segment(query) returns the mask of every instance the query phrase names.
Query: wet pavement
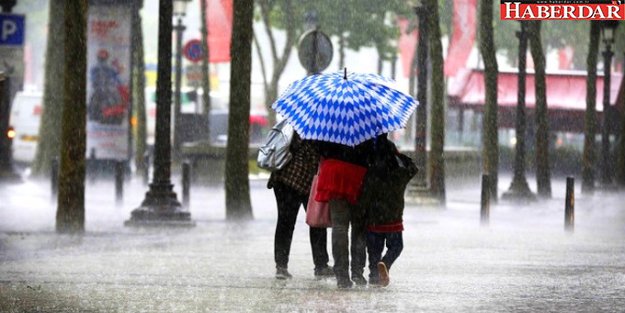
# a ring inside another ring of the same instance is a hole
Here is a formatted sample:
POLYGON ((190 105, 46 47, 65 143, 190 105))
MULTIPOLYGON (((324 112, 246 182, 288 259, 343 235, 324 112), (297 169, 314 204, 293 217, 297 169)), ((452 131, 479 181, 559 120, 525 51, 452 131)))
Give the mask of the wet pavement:
MULTIPOLYGON (((295 231, 289 268, 294 277, 286 282, 274 279, 273 245, 276 215, 273 193, 264 187, 266 181, 258 178, 250 182, 255 220, 241 224, 226 223, 225 218, 224 190, 217 187, 192 187, 190 212, 197 226, 190 229, 142 230, 123 226, 133 209, 139 205, 147 190, 138 179, 127 182, 123 206, 115 206, 113 182, 100 181, 87 185, 86 234, 82 236, 57 235, 54 231, 55 205, 51 200, 49 183, 27 180, 23 184, 0 187, 0 312, 467 312, 624 312, 625 301, 625 194, 603 193, 582 197, 577 186, 575 232, 564 231, 564 179, 553 179, 553 199, 520 206, 502 201, 492 207, 489 227, 481 227, 479 217, 479 177, 448 185, 448 201, 445 210, 409 205, 405 211, 404 251, 391 270, 391 284, 386 288, 361 287, 338 291, 334 279, 315 280, 304 214, 300 213, 295 231)), ((509 186, 510 178, 500 177, 500 194, 509 186)), ((179 179, 174 179, 178 193, 180 186, 179 179)), ((530 187, 535 191, 535 183, 529 178, 530 187)))

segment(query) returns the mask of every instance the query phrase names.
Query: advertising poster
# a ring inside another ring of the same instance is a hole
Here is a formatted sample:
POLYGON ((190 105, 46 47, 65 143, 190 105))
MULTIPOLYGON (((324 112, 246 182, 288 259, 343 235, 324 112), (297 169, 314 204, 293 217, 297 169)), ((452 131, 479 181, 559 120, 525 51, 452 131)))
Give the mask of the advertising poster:
POLYGON ((94 157, 98 159, 110 159, 125 160, 129 158, 129 119, 131 104, 130 98, 131 40, 131 22, 132 14, 131 5, 117 4, 99 4, 92 0, 89 10, 88 24, 87 81, 87 157, 94 157))

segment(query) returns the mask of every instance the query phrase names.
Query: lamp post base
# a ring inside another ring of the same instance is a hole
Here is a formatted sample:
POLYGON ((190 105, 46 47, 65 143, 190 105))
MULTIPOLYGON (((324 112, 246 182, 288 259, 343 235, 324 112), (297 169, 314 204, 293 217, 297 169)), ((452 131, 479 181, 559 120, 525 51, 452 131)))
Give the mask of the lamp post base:
POLYGON ((536 196, 530 189, 526 181, 522 180, 515 179, 512 183, 509 190, 502 194, 502 200, 509 200, 521 202, 535 201, 537 200, 536 196))
POLYGON ((191 215, 189 211, 184 211, 181 204, 176 198, 176 194, 172 191, 173 185, 158 185, 152 184, 149 191, 146 193, 146 197, 140 207, 132 211, 130 219, 125 222, 125 226, 140 227, 195 227, 195 222, 191 220, 191 215))

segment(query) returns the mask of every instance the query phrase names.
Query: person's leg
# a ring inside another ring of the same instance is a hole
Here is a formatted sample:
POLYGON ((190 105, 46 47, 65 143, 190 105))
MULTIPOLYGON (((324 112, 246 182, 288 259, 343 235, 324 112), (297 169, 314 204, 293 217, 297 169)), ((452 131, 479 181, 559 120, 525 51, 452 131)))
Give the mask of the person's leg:
POLYGON ((350 216, 349 209, 345 200, 330 200, 329 204, 331 212, 332 228, 332 252, 334 260, 334 269, 337 280, 337 283, 340 288, 347 288, 351 287, 352 283, 349 277, 349 243, 348 232, 350 216))
POLYGON ((386 244, 387 250, 382 260, 385 264, 389 270, 394 262, 398 258, 401 253, 403 249, 403 241, 402 232, 396 232, 394 233, 386 233, 386 244))
POLYGON ((366 285, 367 281, 363 276, 364 270, 366 263, 366 230, 364 208, 356 206, 350 206, 351 224, 351 277, 354 282, 359 285, 366 285))
MULTIPOLYGON (((315 267, 314 272, 316 276, 334 276, 332 269, 328 266, 329 258, 327 250, 327 229, 323 228, 309 227, 309 235, 312 252, 313 260, 315 267)), ((307 209, 308 196, 303 196, 299 199, 303 205, 305 210, 307 209)))
POLYGON ((366 236, 367 240, 367 250, 369 262, 369 284, 379 284, 379 274, 377 266, 381 259, 383 248, 384 250, 384 236, 380 234, 372 232, 367 232, 366 236))
POLYGON ((274 254, 276 266, 279 272, 282 270, 283 276, 288 276, 279 278, 290 278, 287 271, 290 251, 294 228, 300 203, 297 198, 293 196, 295 192, 290 188, 280 183, 274 183, 274 192, 276 199, 278 211, 278 216, 274 240, 274 254))

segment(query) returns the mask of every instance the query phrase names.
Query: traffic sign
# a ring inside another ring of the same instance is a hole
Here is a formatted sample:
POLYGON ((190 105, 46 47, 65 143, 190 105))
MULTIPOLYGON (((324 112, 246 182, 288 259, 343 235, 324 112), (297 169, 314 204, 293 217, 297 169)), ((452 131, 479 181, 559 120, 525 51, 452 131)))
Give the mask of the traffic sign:
POLYGON ((25 26, 25 19, 24 15, 8 14, 0 14, 0 45, 7 46, 7 45, 14 46, 23 46, 24 42, 25 26))
POLYGON ((324 33, 316 29, 313 29, 303 34, 299 40, 298 49, 298 55, 301 65, 310 73, 318 73, 326 69, 329 65, 333 56, 333 46, 328 36, 324 33))
POLYGON ((189 86, 197 88, 201 86, 202 80, 202 65, 193 64, 187 66, 185 71, 187 82, 189 86))
POLYGON ((201 40, 196 39, 192 39, 185 44, 183 48, 183 54, 185 58, 192 62, 197 62, 201 61, 203 53, 202 44, 201 40))

